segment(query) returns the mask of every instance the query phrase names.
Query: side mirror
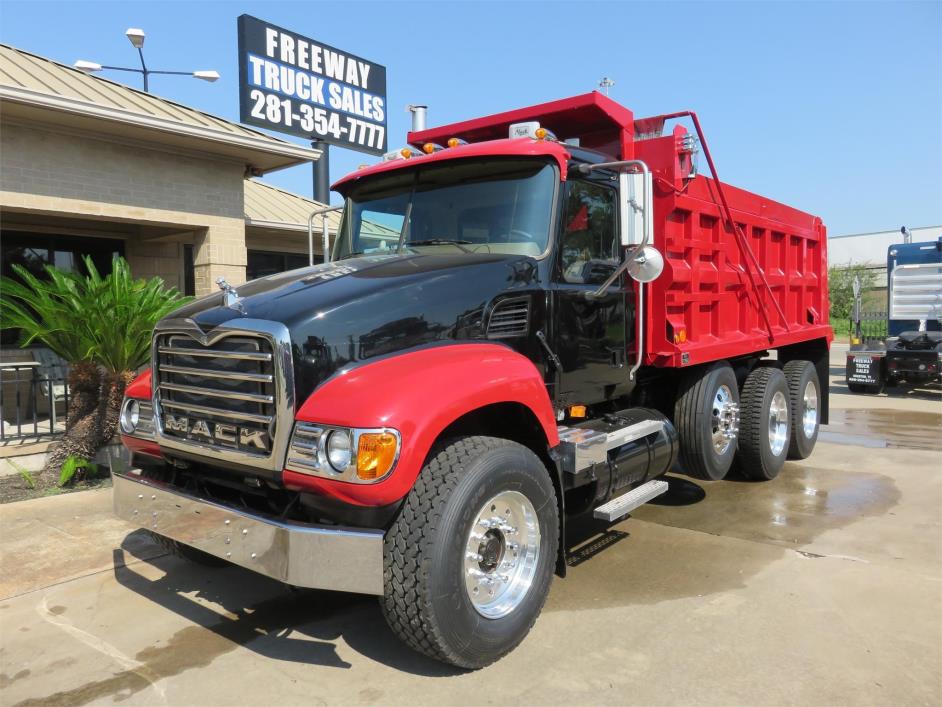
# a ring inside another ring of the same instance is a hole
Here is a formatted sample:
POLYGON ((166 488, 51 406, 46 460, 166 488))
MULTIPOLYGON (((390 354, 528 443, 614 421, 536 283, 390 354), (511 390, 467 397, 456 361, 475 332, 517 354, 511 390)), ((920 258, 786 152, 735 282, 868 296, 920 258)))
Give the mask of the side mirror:
POLYGON ((630 172, 622 171, 619 175, 620 221, 621 245, 627 247, 636 246, 644 242, 649 243, 653 242, 652 224, 653 220, 653 184, 650 172, 630 172))
POLYGON ((650 282, 658 278, 664 270, 664 259, 660 252, 653 246, 644 246, 641 252, 631 259, 627 266, 627 271, 630 277, 639 282, 644 283, 650 282))

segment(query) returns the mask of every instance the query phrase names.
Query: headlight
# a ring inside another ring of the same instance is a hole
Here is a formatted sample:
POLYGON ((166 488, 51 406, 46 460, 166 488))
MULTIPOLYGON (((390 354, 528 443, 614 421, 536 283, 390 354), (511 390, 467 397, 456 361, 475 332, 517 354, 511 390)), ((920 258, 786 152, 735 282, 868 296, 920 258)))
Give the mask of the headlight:
POLYGON ((349 432, 345 430, 334 430, 327 435, 326 448, 326 453, 328 461, 335 471, 340 472, 346 471, 350 465, 351 461, 351 450, 352 446, 349 432))
POLYGON ((127 434, 133 433, 137 427, 140 420, 140 406, 137 400, 129 398, 124 403, 120 417, 120 426, 122 431, 127 434))
POLYGON ((382 479, 392 471, 398 459, 400 448, 400 436, 398 431, 391 428, 354 429, 322 426, 306 422, 297 422, 294 427, 286 465, 287 469, 300 473, 353 483, 373 483, 382 479))

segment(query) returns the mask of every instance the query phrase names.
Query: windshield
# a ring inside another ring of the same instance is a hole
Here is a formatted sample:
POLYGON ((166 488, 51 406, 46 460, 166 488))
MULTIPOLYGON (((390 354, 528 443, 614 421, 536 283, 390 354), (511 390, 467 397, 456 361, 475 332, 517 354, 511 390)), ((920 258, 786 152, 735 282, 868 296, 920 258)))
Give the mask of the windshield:
POLYGON ((462 161, 435 164, 376 177, 352 189, 347 197, 340 237, 334 249, 334 259, 363 254, 387 254, 401 252, 496 253, 539 256, 547 249, 553 201, 558 180, 555 167, 543 161, 506 159, 462 161))

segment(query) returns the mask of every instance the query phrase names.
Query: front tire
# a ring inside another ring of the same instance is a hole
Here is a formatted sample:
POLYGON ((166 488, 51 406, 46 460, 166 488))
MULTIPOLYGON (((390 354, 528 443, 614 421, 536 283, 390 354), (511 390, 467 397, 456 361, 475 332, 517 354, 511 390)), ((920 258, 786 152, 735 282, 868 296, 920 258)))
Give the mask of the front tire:
POLYGON ((753 480, 772 480, 779 474, 787 457, 791 428, 791 421, 788 383, 782 371, 775 367, 759 366, 748 375, 743 385, 741 396, 742 404, 737 462, 737 466, 743 475, 753 480))
POLYGON ((514 649, 526 636, 545 604, 556 561, 559 521, 556 494, 546 467, 532 451, 517 443, 498 438, 477 436, 457 439, 438 451, 426 464, 387 535, 384 547, 384 582, 383 613, 392 631, 410 647, 432 658, 462 668, 477 669, 494 662, 514 649))

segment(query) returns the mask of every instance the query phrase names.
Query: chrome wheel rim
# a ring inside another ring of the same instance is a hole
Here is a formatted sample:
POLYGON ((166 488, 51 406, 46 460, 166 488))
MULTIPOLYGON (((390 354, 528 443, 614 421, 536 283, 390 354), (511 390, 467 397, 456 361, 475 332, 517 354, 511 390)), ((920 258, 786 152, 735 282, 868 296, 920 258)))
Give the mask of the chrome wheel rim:
POLYGON ((729 387, 722 384, 717 390, 714 396, 711 414, 712 441, 715 452, 719 455, 725 454, 736 439, 738 433, 739 407, 736 403, 729 387))
POLYGON ((803 395, 802 412, 802 426, 805 437, 809 439, 813 437, 817 427, 818 417, 818 398, 816 386, 810 380, 806 385, 803 395))
POLYGON ((540 556, 541 540, 539 523, 535 509, 527 497, 516 491, 505 491, 496 495, 481 507, 468 535, 463 563, 467 593, 476 611, 486 618, 495 619, 508 615, 522 603, 534 581, 540 556))
POLYGON ((769 413, 769 427, 768 432, 771 451, 773 456, 780 456, 785 447, 787 439, 788 421, 788 410, 786 396, 780 391, 776 391, 773 396, 770 406, 769 413))

